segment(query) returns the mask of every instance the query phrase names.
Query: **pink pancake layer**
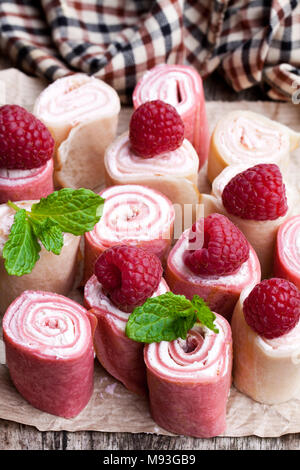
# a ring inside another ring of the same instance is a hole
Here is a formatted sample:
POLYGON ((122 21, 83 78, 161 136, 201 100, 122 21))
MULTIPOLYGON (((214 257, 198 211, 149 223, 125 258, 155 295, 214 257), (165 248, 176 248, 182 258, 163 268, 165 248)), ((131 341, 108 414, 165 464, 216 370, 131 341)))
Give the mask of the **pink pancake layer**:
POLYGON ((37 291, 25 291, 8 308, 3 319, 3 333, 6 351, 6 359, 11 378, 19 393, 34 407, 51 414, 67 418, 75 417, 87 404, 91 396, 93 389, 94 355, 91 327, 89 317, 85 308, 66 297, 53 293, 37 291))
POLYGON ((207 159, 210 139, 207 121, 202 80, 197 71, 192 67, 184 65, 177 65, 161 64, 146 72, 136 86, 133 95, 133 103, 135 109, 146 101, 155 100, 160 100, 165 101, 174 106, 184 122, 185 130, 185 137, 192 143, 198 154, 200 167, 202 167, 207 159))
POLYGON ((16 201, 40 199, 47 196, 54 191, 53 180, 53 161, 51 158, 46 164, 41 167, 30 170, 12 170, 0 169, 0 204, 5 203, 9 200, 12 201, 16 201))
POLYGON ((284 278, 292 282, 300 289, 300 215, 297 215, 286 220, 280 227, 277 234, 274 267, 274 276, 284 278))
MULTIPOLYGON (((118 309, 103 292, 102 287, 94 274, 85 285, 84 294, 84 299, 85 305, 96 317, 98 321, 94 336, 94 344, 98 360, 107 371, 118 380, 122 382, 129 390, 140 395, 144 395, 147 393, 145 365, 143 359, 143 343, 136 342, 128 338, 125 334, 125 329, 129 314, 118 309)), ((154 296, 160 295, 170 290, 163 278, 154 296)))
POLYGON ((153 343, 145 346, 144 353, 144 358, 147 369, 147 375, 151 413, 153 418, 157 424, 171 432, 178 434, 206 438, 217 436, 225 431, 226 423, 226 407, 231 381, 232 359, 232 346, 231 329, 229 324, 224 317, 216 314, 215 324, 219 331, 217 334, 197 324, 189 331, 186 340, 180 339, 170 342, 153 343))

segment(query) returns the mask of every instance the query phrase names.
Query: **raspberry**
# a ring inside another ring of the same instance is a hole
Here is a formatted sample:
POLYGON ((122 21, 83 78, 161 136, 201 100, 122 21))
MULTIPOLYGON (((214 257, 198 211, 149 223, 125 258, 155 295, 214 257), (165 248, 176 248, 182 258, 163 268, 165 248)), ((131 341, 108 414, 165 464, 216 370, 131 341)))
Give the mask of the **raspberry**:
POLYGON ((5 105, 0 108, 0 168, 11 169, 28 169, 37 168, 43 166, 52 156, 54 148, 54 141, 49 131, 45 125, 32 114, 23 108, 17 105, 5 105))
POLYGON ((129 137, 132 150, 138 155, 144 158, 150 158, 161 153, 175 150, 182 144, 184 136, 184 124, 179 114, 173 106, 160 100, 155 100, 144 103, 136 109, 131 118, 129 132, 129 137))
POLYGON ((288 208, 285 187, 279 167, 274 164, 258 164, 238 174, 230 180, 223 190, 222 198, 223 204, 227 212, 243 219, 248 219, 264 221, 265 220, 274 220, 286 214, 288 208))
POLYGON ((186 266, 194 273, 198 275, 222 276, 231 274, 237 271, 240 267, 249 257, 249 244, 242 232, 226 217, 220 214, 214 213, 205 218, 200 219, 192 226, 190 236, 190 242, 195 242, 196 238, 193 234, 199 233, 203 232, 203 221, 204 223, 204 231, 203 244, 201 248, 194 250, 189 249, 184 252, 183 259, 186 266))
POLYGON ((272 278, 263 280, 253 288, 248 297, 244 300, 243 308, 245 319, 248 325, 260 335, 270 339, 278 337, 288 332, 295 327, 300 317, 300 292, 294 284, 286 280, 278 278, 272 278))
POLYGON ((137 247, 122 245, 116 245, 104 251, 97 260, 95 264, 95 274, 107 295, 111 298, 112 302, 118 306, 123 311, 130 312, 137 306, 142 305, 158 288, 162 275, 162 264, 157 256, 137 247))

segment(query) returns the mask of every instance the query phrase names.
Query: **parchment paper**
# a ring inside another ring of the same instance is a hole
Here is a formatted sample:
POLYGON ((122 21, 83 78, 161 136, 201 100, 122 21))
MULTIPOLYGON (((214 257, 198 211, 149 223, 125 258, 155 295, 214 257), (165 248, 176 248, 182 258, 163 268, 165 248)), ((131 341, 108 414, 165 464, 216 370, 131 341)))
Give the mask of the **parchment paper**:
MULTIPOLYGON (((95 386, 93 395, 88 405, 76 418, 70 419, 59 418, 35 409, 22 398, 12 385, 5 362, 4 345, 0 339, 0 418, 14 421, 34 426, 42 431, 57 431, 61 430, 74 431, 91 430, 113 432, 130 432, 135 433, 142 432, 172 435, 156 425, 151 418, 147 400, 139 397, 128 391, 118 382, 108 374, 104 370, 95 360, 95 386)), ((227 428, 224 436, 240 436, 255 435, 263 437, 275 437, 289 433, 300 432, 300 397, 283 404, 272 406, 260 404, 243 395, 232 386, 228 402, 227 415, 227 428)), ((207 111, 210 128, 213 129, 218 118, 228 111, 235 109, 247 109, 262 113, 269 117, 300 131, 300 105, 266 102, 242 102, 207 102, 207 111)), ((6 103, 13 103, 20 104, 31 110, 36 97, 46 84, 38 79, 29 77, 14 69, 10 69, 0 72, 0 104, 1 102, 1 90, 5 89, 6 95, 6 103)), ((297 183, 300 173, 300 150, 293 153, 290 177, 297 183)), ((121 113, 119 128, 119 134, 127 129, 132 109, 124 109, 121 113)), ((74 290, 70 296, 77 301, 82 302, 82 296, 80 290, 74 290)), ((209 190, 203 173, 200 177, 200 186, 202 191, 209 190)))

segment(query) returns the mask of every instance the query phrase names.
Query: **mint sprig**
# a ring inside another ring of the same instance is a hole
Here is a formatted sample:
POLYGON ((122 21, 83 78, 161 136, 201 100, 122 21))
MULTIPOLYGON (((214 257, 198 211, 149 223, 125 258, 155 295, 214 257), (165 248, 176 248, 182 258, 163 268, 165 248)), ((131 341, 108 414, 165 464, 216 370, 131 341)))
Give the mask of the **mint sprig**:
POLYGON ((142 306, 136 307, 130 316, 126 325, 126 335, 131 339, 135 341, 146 343, 165 341, 172 341, 178 338, 186 339, 187 333, 194 325, 197 322, 218 334, 218 329, 214 326, 215 314, 209 308, 202 298, 196 294, 191 301, 182 295, 176 295, 171 292, 168 292, 159 296, 149 298, 142 306))
POLYGON ((33 230, 36 236, 41 242, 43 244, 47 251, 53 252, 54 254, 59 255, 63 246, 64 242, 63 233, 60 226, 54 221, 48 218, 41 220, 36 220, 30 217, 30 221, 32 225, 33 230))
POLYGON ((31 272, 36 262, 38 261, 41 248, 35 236, 31 225, 27 218, 26 211, 22 209, 15 214, 14 220, 9 237, 3 248, 3 256, 5 260, 5 267, 8 273, 20 276, 31 272))
POLYGON ((104 199, 92 191, 82 188, 77 190, 68 188, 65 188, 51 193, 47 198, 43 198, 37 203, 32 205, 30 216, 32 220, 42 221, 48 219, 57 224, 63 232, 67 232, 76 235, 82 235, 86 232, 91 231, 95 225, 95 220, 99 221, 103 211, 103 207, 104 199))
POLYGON ((41 249, 39 241, 42 243, 46 250, 59 256, 64 243, 63 232, 70 233, 77 236, 82 235, 86 232, 91 231, 99 220, 102 214, 104 201, 102 197, 90 190, 82 188, 77 190, 68 188, 64 188, 51 194, 47 197, 32 205, 31 211, 27 211, 18 207, 15 203, 9 201, 8 205, 16 211, 13 224, 8 239, 3 248, 3 257, 5 261, 5 267, 9 275, 21 276, 31 272, 39 258, 39 253, 41 249))

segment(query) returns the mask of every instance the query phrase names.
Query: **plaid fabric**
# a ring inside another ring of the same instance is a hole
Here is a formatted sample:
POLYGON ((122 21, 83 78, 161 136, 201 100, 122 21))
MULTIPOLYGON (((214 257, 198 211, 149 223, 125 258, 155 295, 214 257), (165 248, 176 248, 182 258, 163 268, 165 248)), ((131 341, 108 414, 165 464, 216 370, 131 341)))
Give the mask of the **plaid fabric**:
POLYGON ((20 0, 12 1, 0 0, 0 45, 3 51, 11 57, 16 66, 31 74, 45 77, 50 81, 77 71, 81 71, 102 78, 113 86, 119 93, 123 102, 130 101, 133 88, 142 74, 158 63, 187 63, 195 66, 204 78, 219 67, 228 82, 238 91, 260 83, 271 99, 290 100, 300 87, 300 5, 297 0, 251 0, 83 0, 44 0, 40 1, 20 0))

